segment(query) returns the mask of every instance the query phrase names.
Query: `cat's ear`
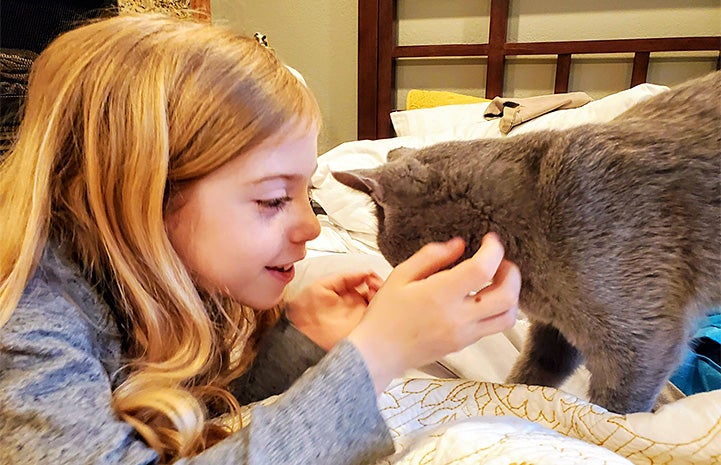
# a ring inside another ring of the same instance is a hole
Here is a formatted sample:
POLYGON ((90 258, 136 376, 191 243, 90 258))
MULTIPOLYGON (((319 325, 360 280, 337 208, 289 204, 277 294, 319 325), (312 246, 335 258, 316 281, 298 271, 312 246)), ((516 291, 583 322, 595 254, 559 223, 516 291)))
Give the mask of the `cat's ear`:
POLYGON ((406 181, 402 184, 411 194, 416 188, 420 192, 426 191, 426 185, 431 181, 432 172, 427 165, 420 161, 415 156, 404 160, 398 171, 398 176, 406 181))
POLYGON ((334 178, 341 183, 351 188, 367 194, 377 202, 380 203, 383 198, 383 189, 381 185, 374 176, 375 170, 359 169, 361 170, 355 170, 331 172, 334 178))
POLYGON ((387 155, 387 162, 391 162, 391 161, 399 159, 399 158, 407 155, 410 156, 414 156, 418 150, 413 148, 405 147, 399 147, 390 151, 387 155))

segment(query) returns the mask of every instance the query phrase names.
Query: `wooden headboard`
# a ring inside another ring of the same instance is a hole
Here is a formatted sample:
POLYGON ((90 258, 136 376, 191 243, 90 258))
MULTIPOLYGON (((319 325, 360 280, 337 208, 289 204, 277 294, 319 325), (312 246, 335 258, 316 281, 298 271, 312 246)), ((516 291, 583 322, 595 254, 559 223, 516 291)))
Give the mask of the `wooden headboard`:
MULTIPOLYGON (((629 88, 646 81, 650 52, 695 51, 721 51, 721 36, 626 39, 547 42, 508 42, 507 37, 507 28, 509 16, 509 0, 490 0, 490 20, 487 43, 470 44, 416 45, 398 45, 397 0, 358 0, 358 139, 373 139, 391 137, 393 133, 389 114, 394 109, 395 85, 395 65, 398 58, 421 57, 487 57, 486 87, 485 94, 487 98, 503 95, 506 56, 533 55, 556 55, 555 93, 568 92, 572 55, 607 53, 634 53, 633 66, 629 88)), ((715 67, 719 70, 719 58, 715 67)))
POLYGON ((190 0, 189 6, 192 10, 197 12, 196 16, 202 19, 210 20, 211 16, 211 0, 190 0))

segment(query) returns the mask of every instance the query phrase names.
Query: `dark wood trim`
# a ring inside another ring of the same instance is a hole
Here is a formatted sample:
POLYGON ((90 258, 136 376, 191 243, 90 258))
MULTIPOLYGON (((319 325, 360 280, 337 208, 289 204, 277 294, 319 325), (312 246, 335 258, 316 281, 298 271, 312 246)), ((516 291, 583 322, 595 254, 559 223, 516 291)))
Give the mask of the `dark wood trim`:
POLYGON ((631 86, 635 86, 646 82, 648 69, 650 58, 650 52, 645 51, 643 52, 636 52, 634 55, 633 66, 632 71, 631 86))
POLYGON ((393 56, 394 50, 397 45, 397 33, 396 2, 392 0, 379 0, 378 9, 379 26, 378 49, 378 69, 377 86, 378 90, 376 119, 377 123, 377 129, 376 138, 386 138, 394 135, 390 118, 390 113, 395 107, 395 62, 393 56))
POLYGON ((395 71, 397 60, 403 58, 467 57, 487 57, 486 98, 503 95, 506 57, 526 55, 557 55, 554 93, 568 92, 573 55, 634 53, 633 68, 630 87, 646 81, 651 52, 696 51, 715 51, 720 53, 716 63, 716 69, 721 68, 721 36, 596 40, 578 41, 530 42, 507 42, 507 32, 510 0, 491 0, 488 43, 478 44, 397 45, 397 33, 396 0, 358 0, 359 25, 358 52, 358 139, 391 137, 393 133, 389 114, 395 107, 395 71))
POLYGON ((211 20, 211 0, 190 0, 189 4, 190 8, 194 13, 195 17, 202 20, 209 21, 211 20))
POLYGON ((497 96, 502 96, 504 87, 505 49, 507 38, 507 26, 509 7, 509 0, 491 0, 490 13, 488 56, 486 78, 486 98, 492 99, 497 96))
POLYGON ((357 133, 358 139, 377 139, 377 100, 380 94, 377 85, 379 76, 378 69, 378 0, 359 0, 358 5, 358 81, 357 100, 358 110, 357 133))
POLYGON ((568 92, 570 77, 571 58, 571 54, 559 54, 557 58, 555 80, 554 89, 554 93, 564 93, 568 92))
POLYGON ((488 44, 449 44, 445 45, 408 45, 395 47, 393 53, 394 58, 422 57, 426 58, 435 57, 464 57, 487 56, 489 48, 488 44))
MULTIPOLYGON (((553 55, 651 52, 692 51, 708 51, 721 50, 721 37, 711 36, 707 37, 684 37, 649 39, 621 39, 578 41, 538 42, 517 43, 507 42, 503 45, 503 52, 505 56, 522 55, 553 55)), ((490 44, 442 44, 436 45, 429 44, 425 45, 408 45, 395 47, 393 57, 449 57, 472 56, 485 56, 489 54, 490 44)))
POLYGON ((519 43, 509 43, 505 44, 506 55, 532 55, 587 54, 646 52, 683 51, 721 51, 721 36, 711 36, 707 37, 684 37, 662 38, 594 40, 582 41, 537 42, 519 43))

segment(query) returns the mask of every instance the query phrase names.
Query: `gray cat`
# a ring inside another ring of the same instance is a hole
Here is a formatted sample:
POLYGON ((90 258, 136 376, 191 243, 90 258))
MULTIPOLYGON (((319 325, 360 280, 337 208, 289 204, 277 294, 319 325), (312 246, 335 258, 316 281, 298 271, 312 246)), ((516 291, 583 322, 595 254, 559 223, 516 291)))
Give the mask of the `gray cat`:
POLYGON ((721 304, 721 73, 716 72, 646 100, 608 123, 590 124, 563 131, 541 131, 516 137, 443 143, 417 150, 402 148, 389 153, 387 163, 377 169, 333 173, 340 182, 370 195, 377 205, 379 250, 393 266, 409 257, 425 243, 461 236, 467 241, 466 259, 479 247, 481 237, 490 230, 498 233, 504 244, 507 257, 519 266, 523 279, 519 305, 531 322, 529 337, 507 381, 535 385, 558 386, 583 360, 591 374, 590 401, 620 413, 650 410, 665 382, 678 364, 696 319, 712 306, 721 304))

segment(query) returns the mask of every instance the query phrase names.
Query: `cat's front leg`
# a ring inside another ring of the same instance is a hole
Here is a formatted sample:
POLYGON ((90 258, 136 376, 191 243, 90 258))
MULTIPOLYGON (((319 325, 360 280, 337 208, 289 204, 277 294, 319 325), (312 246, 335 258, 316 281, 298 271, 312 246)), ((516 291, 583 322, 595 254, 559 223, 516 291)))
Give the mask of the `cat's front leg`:
POLYGON ((578 350, 553 326, 538 322, 532 322, 521 353, 516 361, 506 382, 513 383, 558 387, 577 367, 581 363, 582 358, 578 350))

